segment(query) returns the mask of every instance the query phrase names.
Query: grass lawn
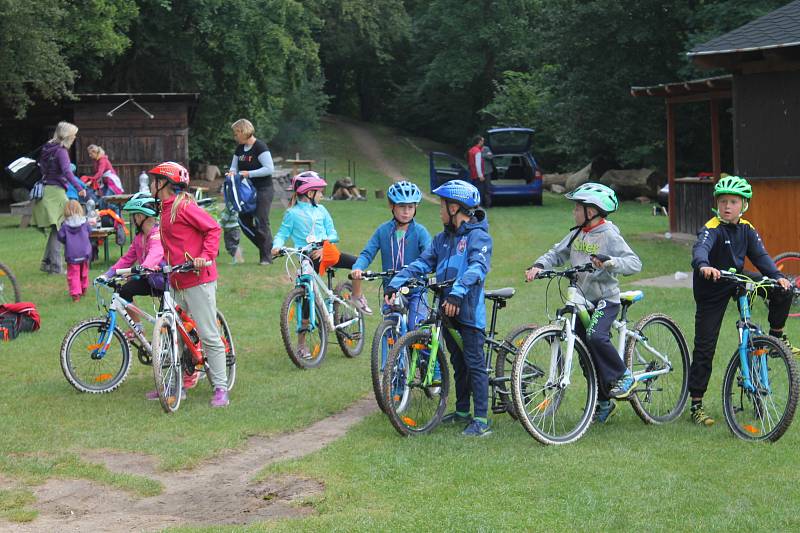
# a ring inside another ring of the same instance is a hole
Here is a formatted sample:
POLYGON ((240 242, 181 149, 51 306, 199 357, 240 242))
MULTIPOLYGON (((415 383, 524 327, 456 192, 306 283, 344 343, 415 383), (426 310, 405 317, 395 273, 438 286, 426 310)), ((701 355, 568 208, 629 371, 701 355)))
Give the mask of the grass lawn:
MULTIPOLYGON (((592 428, 580 442, 566 447, 541 447, 506 415, 493 417, 494 435, 482 440, 464 440, 455 428, 440 429, 423 438, 401 439, 381 414, 372 415, 341 439, 311 456, 269 467, 262 476, 286 471, 324 481, 325 494, 312 501, 317 516, 242 527, 243 531, 271 528, 288 531, 461 529, 468 530, 797 529, 800 525, 797 513, 798 430, 792 429, 776 445, 752 445, 734 439, 721 417, 721 374, 735 345, 735 306, 730 306, 706 403, 719 424, 709 429, 692 426, 687 415, 665 427, 646 427, 625 404, 610 425, 592 428)), ((0 216, 0 259, 14 269, 22 285, 24 299, 36 302, 42 314, 42 331, 0 346, 0 475, 32 486, 50 477, 94 479, 145 496, 159 493, 160 483, 143 477, 116 474, 80 459, 82 449, 115 449, 156 455, 163 470, 190 467, 224 449, 240 446, 248 435, 278 433, 305 426, 338 411, 371 391, 368 356, 347 360, 334 343, 320 370, 299 371, 283 351, 278 325, 279 306, 290 286, 281 263, 267 269, 255 265, 256 249, 245 244, 246 265, 231 266, 225 252, 220 258, 219 305, 231 325, 239 356, 238 376, 229 409, 212 411, 206 406, 212 392, 204 385, 194 390, 176 415, 168 416, 142 395, 153 386, 151 370, 135 361, 128 379, 114 394, 95 396, 79 394, 64 379, 57 359, 63 334, 78 320, 99 314, 91 295, 76 305, 69 300, 65 278, 39 273, 38 264, 46 241, 35 229, 18 230, 16 217, 0 216), (168 452, 177 444, 180 454, 168 452)), ((545 322, 544 283, 522 284, 522 271, 572 226, 569 202, 546 193, 543 207, 517 206, 492 209, 488 215, 495 249, 487 287, 515 286, 520 290, 499 318, 502 333, 523 322, 545 322)), ((666 219, 651 217, 648 207, 626 202, 613 218, 644 263, 644 273, 624 280, 623 287, 632 287, 636 279, 689 270, 689 246, 639 236, 666 230, 666 219)), ((326 161, 330 181, 346 174, 348 158, 357 161, 359 187, 386 188, 388 182, 335 126, 326 122, 311 157, 326 161)), ((345 252, 357 253, 379 223, 390 217, 384 203, 373 198, 366 202, 328 202, 345 252)), ((646 289, 646 298, 632 308, 633 319, 657 310, 674 316, 692 345, 694 308, 690 289, 646 289)), ((427 158, 389 129, 372 127, 394 165, 427 189, 427 158)), ((31 496, 24 490, 0 491, 0 517, 21 521, 33 519, 31 496)), ((437 206, 424 202, 417 217, 434 233, 440 229, 437 206)), ((788 334, 800 341, 799 324, 789 323, 788 334)), ((756 318, 766 325, 764 306, 756 306, 756 318)), ((377 286, 369 286, 369 296, 377 309, 377 286)), ((276 208, 271 221, 277 229, 283 212, 276 208)), ((369 340, 378 318, 368 320, 369 340)))

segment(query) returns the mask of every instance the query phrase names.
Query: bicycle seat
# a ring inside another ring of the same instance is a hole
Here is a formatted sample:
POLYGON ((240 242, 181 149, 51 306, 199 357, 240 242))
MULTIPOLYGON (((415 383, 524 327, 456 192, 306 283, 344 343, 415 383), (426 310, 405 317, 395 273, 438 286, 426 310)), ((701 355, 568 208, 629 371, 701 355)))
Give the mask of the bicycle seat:
POLYGON ((620 300, 622 305, 625 306, 631 305, 636 302, 644 298, 643 291, 639 290, 635 290, 633 291, 626 291, 620 293, 620 300))
POLYGON ((485 297, 491 300, 496 300, 500 301, 509 299, 513 297, 515 293, 515 288, 509 287, 498 289, 485 292, 485 297))

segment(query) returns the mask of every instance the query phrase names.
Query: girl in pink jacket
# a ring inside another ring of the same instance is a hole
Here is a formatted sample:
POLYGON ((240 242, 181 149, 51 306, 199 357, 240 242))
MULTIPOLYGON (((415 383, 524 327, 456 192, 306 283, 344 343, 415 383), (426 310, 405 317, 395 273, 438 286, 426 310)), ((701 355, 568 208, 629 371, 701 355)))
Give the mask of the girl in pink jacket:
POLYGON ((210 215, 197 205, 192 196, 184 191, 189 183, 189 172, 182 166, 173 162, 164 162, 147 172, 153 178, 150 183, 151 192, 159 201, 161 217, 160 232, 166 262, 173 267, 188 261, 194 261, 197 271, 171 275, 170 279, 175 299, 194 319, 209 367, 209 375, 215 391, 210 403, 211 407, 226 407, 229 403, 227 383, 225 350, 217 324, 216 291, 217 274, 215 260, 218 254, 222 229, 210 215))

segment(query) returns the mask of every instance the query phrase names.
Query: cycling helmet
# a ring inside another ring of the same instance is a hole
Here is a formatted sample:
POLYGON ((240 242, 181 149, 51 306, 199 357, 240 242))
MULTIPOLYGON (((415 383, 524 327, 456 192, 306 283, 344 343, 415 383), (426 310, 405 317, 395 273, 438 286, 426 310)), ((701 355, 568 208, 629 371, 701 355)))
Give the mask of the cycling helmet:
POLYGON ((156 203, 156 199, 152 197, 149 193, 144 192, 140 192, 133 195, 124 205, 122 209, 123 211, 131 213, 139 213, 149 217, 153 217, 157 216, 156 203))
POLYGON ((736 195, 744 198, 748 200, 752 198, 752 187, 745 179, 738 176, 727 176, 722 178, 715 184, 714 191, 714 196, 716 197, 720 195, 727 194, 736 195))
POLYGON ((598 183, 588 182, 578 187, 565 195, 567 199, 586 205, 594 206, 604 213, 609 214, 615 212, 619 206, 618 200, 614 191, 609 187, 598 183))
POLYGON ((392 184, 388 190, 387 194, 388 200, 394 204, 418 204, 422 198, 422 194, 418 186, 413 183, 406 181, 400 181, 392 184))
POLYGON ((305 171, 293 177, 292 182, 292 189, 298 194, 304 194, 310 191, 317 190, 323 190, 327 185, 326 181, 313 171, 305 171))
POLYGON ((432 191, 433 193, 444 199, 457 203, 463 207, 470 210, 477 208, 480 204, 480 194, 478 190, 474 185, 462 180, 451 180, 441 185, 432 191))
POLYGON ((149 170, 148 173, 158 178, 162 178, 167 180, 175 186, 183 187, 188 186, 190 180, 188 170, 180 164, 173 162, 164 162, 149 170))

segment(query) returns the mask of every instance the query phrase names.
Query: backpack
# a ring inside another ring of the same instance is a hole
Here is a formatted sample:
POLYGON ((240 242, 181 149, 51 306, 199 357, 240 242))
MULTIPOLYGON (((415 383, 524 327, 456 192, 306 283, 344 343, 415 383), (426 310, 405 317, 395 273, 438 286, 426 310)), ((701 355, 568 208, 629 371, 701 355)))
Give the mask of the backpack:
POLYGON ((5 168, 6 174, 15 182, 29 189, 33 187, 35 183, 43 177, 37 160, 44 144, 25 156, 19 158, 9 164, 5 168))
POLYGON ((15 303, 0 305, 0 341, 6 341, 11 340, 17 337, 19 333, 37 331, 40 327, 40 317, 34 304, 30 302, 15 303))
POLYGON ((247 214, 255 211, 257 202, 257 194, 255 189, 250 181, 239 174, 230 176, 226 176, 223 188, 224 199, 226 204, 231 211, 237 213, 243 213, 247 214))

